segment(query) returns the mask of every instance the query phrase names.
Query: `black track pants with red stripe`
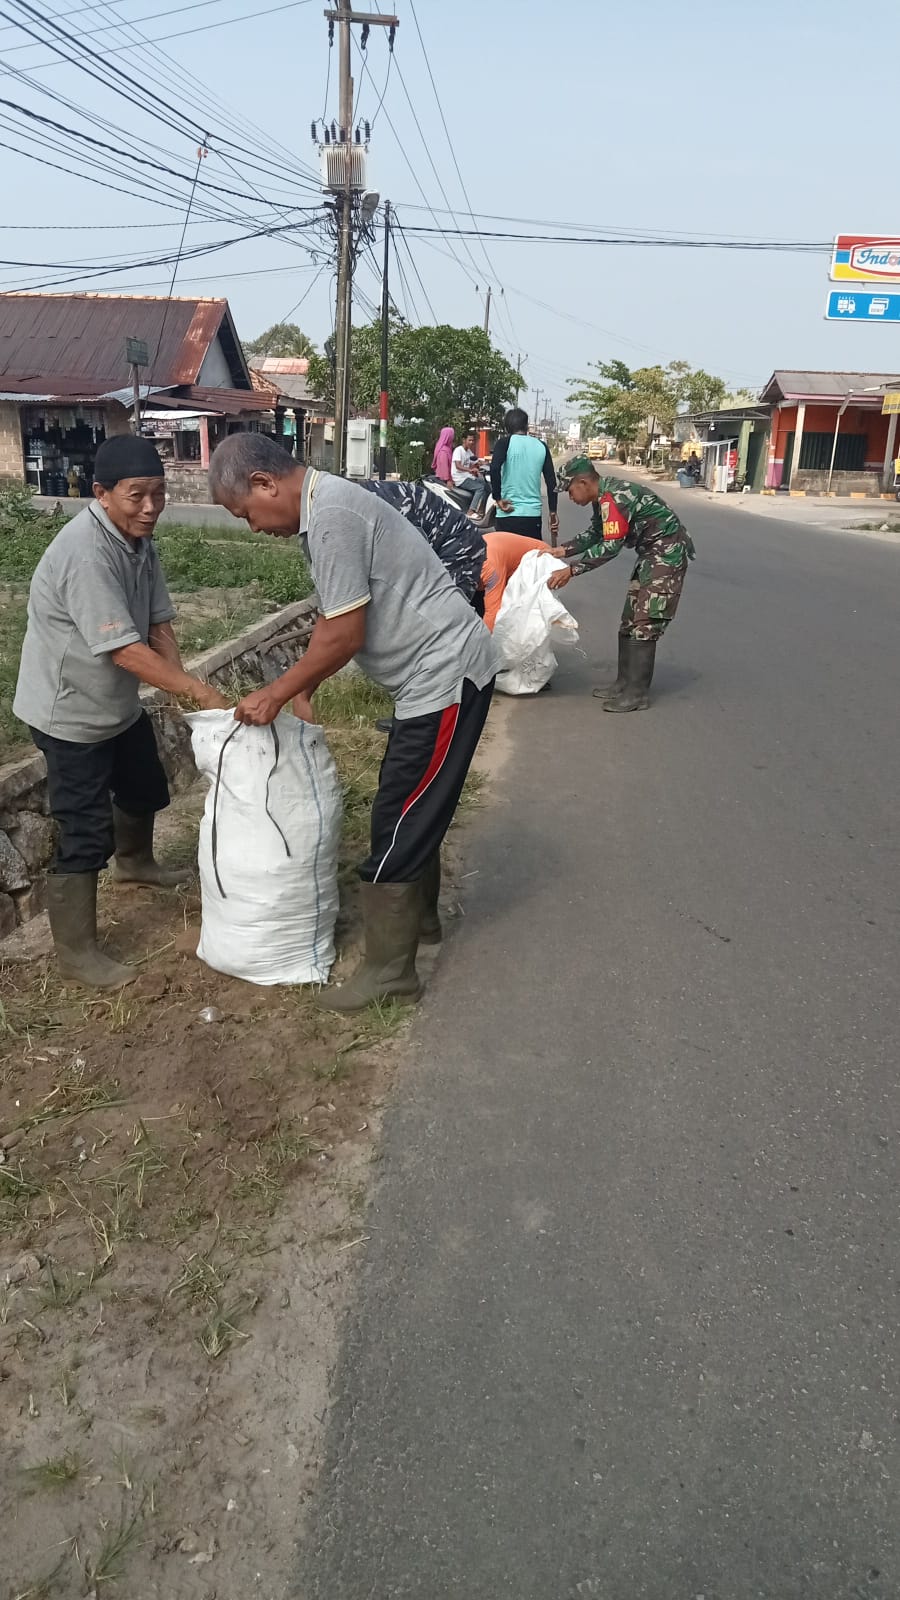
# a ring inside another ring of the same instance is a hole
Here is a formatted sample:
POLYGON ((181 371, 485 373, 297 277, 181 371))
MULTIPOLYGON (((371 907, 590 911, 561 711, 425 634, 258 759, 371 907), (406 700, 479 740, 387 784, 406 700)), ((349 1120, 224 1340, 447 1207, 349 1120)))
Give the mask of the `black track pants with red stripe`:
POLYGON ((493 681, 480 691, 468 680, 464 681, 460 703, 426 716, 395 720, 381 768, 378 790, 373 804, 371 824, 371 854, 359 869, 364 882, 409 883, 420 878, 430 857, 438 849, 451 824, 486 719, 494 687, 493 681))

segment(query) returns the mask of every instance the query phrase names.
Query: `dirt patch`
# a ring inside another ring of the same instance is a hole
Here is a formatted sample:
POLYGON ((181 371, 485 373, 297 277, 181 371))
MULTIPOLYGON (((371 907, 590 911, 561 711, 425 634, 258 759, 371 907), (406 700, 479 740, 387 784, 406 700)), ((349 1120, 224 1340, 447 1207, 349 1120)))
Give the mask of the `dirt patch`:
MULTIPOLYGON (((274 1600, 287 1592, 301 1508, 312 1486, 339 1313, 354 1260, 365 1250, 365 1201, 386 1093, 397 1056, 393 1043, 408 1014, 390 1007, 347 1021, 316 1011, 309 990, 261 990, 214 973, 196 960, 200 894, 108 889, 101 907, 112 948, 142 962, 141 980, 120 996, 98 999, 60 987, 51 962, 6 968, 0 976, 0 1401, 5 1443, 0 1512, 4 1533, 3 1600, 122 1594, 137 1600, 274 1600)), ((349 890, 384 744, 370 724, 381 703, 368 686, 335 684, 325 717, 347 797, 342 878, 349 890)), ((202 796, 193 791, 168 818, 167 853, 176 859, 192 853, 202 796)), ((344 960, 352 961, 353 896, 348 893, 343 916, 344 960)))

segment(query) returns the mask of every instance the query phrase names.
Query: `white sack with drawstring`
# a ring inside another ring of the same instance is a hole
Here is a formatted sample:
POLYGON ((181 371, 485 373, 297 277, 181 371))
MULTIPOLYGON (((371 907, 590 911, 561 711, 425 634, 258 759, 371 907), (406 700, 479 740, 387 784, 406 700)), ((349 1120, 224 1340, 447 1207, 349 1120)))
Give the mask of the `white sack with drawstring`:
POLYGON ((502 666, 496 680, 496 689, 508 695, 525 695, 537 693, 549 682, 559 664, 550 642, 554 635, 573 644, 578 644, 578 624, 559 598, 559 592, 547 588, 548 577, 566 564, 546 553, 534 550, 527 553, 507 583, 493 631, 494 640, 499 650, 502 666))
POLYGON ((197 956, 216 970, 260 985, 326 983, 335 954, 334 930, 338 906, 337 868, 342 801, 337 772, 321 727, 282 713, 269 728, 237 724, 230 709, 188 714, 195 763, 209 785, 198 843, 203 918, 197 956))

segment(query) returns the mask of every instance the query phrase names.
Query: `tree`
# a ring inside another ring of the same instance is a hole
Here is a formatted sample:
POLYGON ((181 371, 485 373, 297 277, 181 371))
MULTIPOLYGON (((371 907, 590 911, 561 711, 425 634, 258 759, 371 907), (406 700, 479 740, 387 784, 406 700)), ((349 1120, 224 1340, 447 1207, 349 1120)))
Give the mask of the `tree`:
MULTIPOLYGON (((425 448, 416 447, 419 459, 429 452, 442 426, 453 426, 458 433, 472 424, 496 425, 522 385, 517 371, 493 345, 481 328, 460 329, 447 325, 412 328, 395 315, 389 327, 390 408, 394 416, 420 420, 390 429, 391 446, 397 454, 413 437, 424 439, 425 448)), ((351 411, 366 412, 377 406, 379 397, 381 326, 379 321, 351 330, 351 411)), ((309 382, 313 391, 332 407, 334 400, 334 368, 327 355, 310 361, 309 382)), ((407 466, 414 471, 416 463, 407 456, 407 466)))
POLYGON ((727 393, 721 403, 721 408, 726 410, 741 409, 760 404, 758 392, 745 389, 739 389, 727 393))
POLYGON ((695 413, 714 410, 721 407, 727 392, 727 386, 723 380, 700 369, 692 371, 688 369, 678 386, 678 398, 689 413, 695 413))
POLYGON ((255 339, 244 343, 244 349, 247 354, 260 357, 291 357, 308 358, 316 355, 316 347, 307 335, 295 323, 276 323, 267 329, 255 339))
POLYGON ((643 441, 649 446, 658 435, 672 433, 676 415, 684 411, 691 412, 716 409, 727 393, 724 381, 700 369, 693 369, 685 360, 673 361, 665 368, 660 365, 631 370, 620 360, 592 364, 603 383, 594 378, 583 380, 568 398, 579 409, 583 427, 590 432, 610 433, 620 445, 627 446, 643 441))
POLYGON ((668 431, 674 419, 677 403, 671 380, 661 366, 631 370, 620 360, 592 364, 605 383, 588 378, 568 396, 570 402, 578 407, 583 427, 588 433, 600 432, 612 435, 618 443, 626 446, 636 443, 642 430, 652 432, 668 431))

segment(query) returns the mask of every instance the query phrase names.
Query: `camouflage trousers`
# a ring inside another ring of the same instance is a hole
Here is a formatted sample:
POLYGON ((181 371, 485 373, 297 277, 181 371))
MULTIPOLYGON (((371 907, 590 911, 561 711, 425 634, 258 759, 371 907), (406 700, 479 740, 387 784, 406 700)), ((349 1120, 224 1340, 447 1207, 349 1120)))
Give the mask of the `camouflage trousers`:
POLYGON ((680 599, 688 564, 689 536, 674 535, 667 539, 658 540, 637 559, 628 588, 619 631, 620 635, 631 636, 645 642, 659 639, 674 616, 680 599))

